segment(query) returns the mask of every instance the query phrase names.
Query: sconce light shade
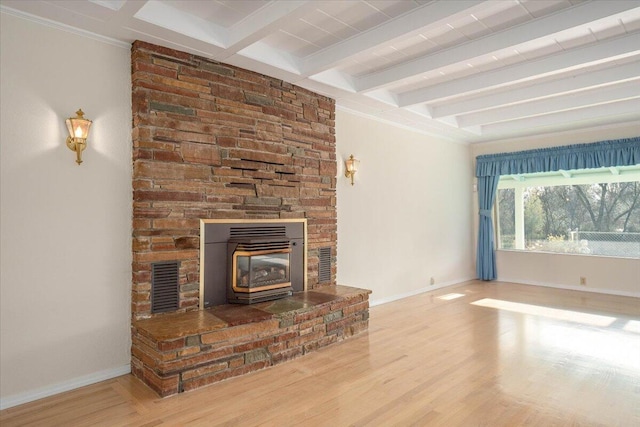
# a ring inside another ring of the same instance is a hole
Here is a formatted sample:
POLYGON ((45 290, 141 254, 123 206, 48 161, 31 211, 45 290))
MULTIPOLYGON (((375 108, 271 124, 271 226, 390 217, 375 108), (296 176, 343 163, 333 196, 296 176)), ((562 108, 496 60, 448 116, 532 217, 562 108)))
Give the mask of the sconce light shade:
POLYGON ((66 119, 66 125, 69 133, 69 137, 67 137, 66 144, 71 150, 76 152, 76 162, 79 166, 82 163, 81 154, 86 147, 86 141, 92 121, 84 118, 84 113, 80 108, 76 113, 76 117, 73 117, 66 119))
POLYGON ((351 154, 349 159, 345 161, 345 175, 346 177, 351 179, 351 185, 354 185, 354 176, 358 169, 360 162, 359 160, 355 159, 353 155, 352 156, 351 154))

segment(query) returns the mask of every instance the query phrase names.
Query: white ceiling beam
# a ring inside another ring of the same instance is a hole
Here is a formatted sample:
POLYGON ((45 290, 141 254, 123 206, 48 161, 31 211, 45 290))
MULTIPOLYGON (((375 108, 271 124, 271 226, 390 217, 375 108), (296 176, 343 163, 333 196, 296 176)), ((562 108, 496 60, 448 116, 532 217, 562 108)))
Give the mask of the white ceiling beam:
POLYGON ((377 114, 378 117, 392 121, 403 123, 407 126, 414 126, 419 128, 423 131, 433 134, 439 134, 440 136, 453 137, 455 133, 468 133, 468 129, 455 129, 446 124, 436 121, 430 120, 426 120, 417 112, 405 109, 386 108, 385 110, 377 114))
POLYGON ((567 110, 606 103, 614 101, 640 97, 640 84, 635 81, 627 83, 560 96, 536 100, 515 105, 505 106, 457 117, 459 127, 465 127, 474 126, 546 114, 553 112, 567 110))
POLYGON ((154 24, 132 18, 128 26, 123 26, 119 33, 120 37, 125 37, 131 41, 138 40, 190 53, 208 58, 213 58, 222 48, 213 45, 205 41, 193 38, 187 35, 179 33, 173 33, 168 39, 167 34, 167 30, 154 24))
POLYGON ((115 11, 119 10, 126 2, 126 0, 88 0, 88 2, 100 5, 101 6, 108 8, 115 11))
POLYGON ((521 102, 602 86, 610 84, 633 80, 640 80, 640 62, 633 62, 627 64, 567 77, 547 82, 539 83, 525 87, 512 89, 501 92, 493 92, 484 96, 431 106, 432 118, 439 119, 490 109, 497 106, 515 104, 521 102))
POLYGON ((446 82, 432 86, 399 94, 399 106, 402 107, 444 99, 490 91, 496 88, 536 79, 545 76, 549 76, 569 72, 577 68, 640 55, 640 33, 634 33, 598 43, 570 50, 536 60, 516 64, 493 71, 484 72, 446 82))
MULTIPOLYGON (((232 58, 236 61, 238 56, 242 56, 250 59, 254 61, 260 62, 271 67, 278 68, 288 73, 292 73, 296 75, 295 80, 300 80, 299 59, 288 53, 274 48, 262 42, 256 42, 247 47, 232 57, 228 58, 226 62, 232 58)), ((257 71, 264 74, 262 71, 257 71)), ((248 68, 254 70, 253 68, 248 68)))
POLYGON ((353 86, 353 81, 351 75, 346 74, 334 69, 332 69, 315 75, 309 78, 309 80, 316 81, 327 85, 332 86, 338 89, 346 91, 350 93, 355 93, 353 86))
POLYGON ((148 1, 135 15, 136 19, 155 25, 179 34, 223 48, 227 43, 227 32, 224 28, 214 24, 202 18, 181 11, 169 5, 159 1, 148 1))
POLYGON ((381 90, 369 92, 366 96, 369 98, 375 99, 382 102, 394 107, 397 107, 397 99, 394 92, 387 90, 381 89, 381 90))
POLYGON ((496 135, 522 132, 524 130, 528 132, 538 131, 542 128, 551 128, 559 125, 566 127, 579 128, 581 123, 592 126, 600 121, 606 122, 611 117, 616 117, 616 120, 637 121, 640 123, 640 98, 636 98, 590 107, 577 109, 543 116, 532 117, 480 126, 482 134, 491 134, 496 135))
POLYGON ((370 115, 374 117, 378 117, 377 115, 389 109, 389 108, 386 104, 375 101, 371 102, 363 103, 361 98, 350 96, 336 98, 336 106, 337 108, 353 112, 362 115, 370 115))
MULTIPOLYGON (((135 19, 135 15, 143 8, 148 1, 146 0, 126 0, 117 10, 110 16, 106 20, 101 33, 116 38, 127 38, 132 41, 138 38, 131 34, 137 30, 135 30, 136 25, 144 22, 135 19)), ((155 43, 164 43, 164 38, 159 38, 155 43)), ((94 2, 97 4, 102 4, 99 2, 94 2)), ((151 25, 147 23, 143 23, 146 25, 151 25)), ((201 40, 199 43, 202 44, 201 40)))
POLYGON ((413 33, 418 33, 426 27, 443 24, 445 20, 450 20, 451 16, 479 5, 482 0, 455 1, 437 2, 426 4, 398 17, 329 47, 307 57, 302 67, 304 75, 311 75, 325 71, 354 55, 372 50, 383 44, 387 44, 400 37, 405 37, 413 33))
POLYGON ((505 30, 482 37, 466 43, 387 68, 363 76, 356 81, 358 92, 364 92, 386 86, 443 67, 462 62, 466 62, 474 58, 512 47, 544 37, 548 37, 569 29, 575 29, 582 26, 587 27, 594 21, 605 18, 611 18, 615 15, 623 16, 632 9, 639 9, 637 2, 621 1, 609 1, 605 2, 593 2, 581 3, 548 16, 536 19, 505 30))
POLYGON ((338 99, 350 97, 354 95, 350 89, 349 91, 337 88, 335 86, 326 84, 325 83, 307 78, 302 78, 294 84, 304 88, 316 93, 332 98, 338 102, 338 99))
POLYGON ((116 14, 110 19, 110 23, 114 24, 119 26, 126 25, 131 22, 135 15, 147 2, 147 0, 127 0, 116 12, 116 14))
POLYGON ((414 113, 426 118, 430 118, 432 117, 432 113, 430 107, 425 104, 420 104, 412 106, 405 108, 405 109, 413 112, 414 113))
POLYGON ((228 31, 226 50, 224 55, 219 57, 220 61, 261 40, 270 34, 277 31, 284 26, 286 22, 298 19, 317 7, 312 0, 287 0, 289 1, 272 2, 262 7, 246 17, 231 27, 228 31))
MULTIPOLYGON (((411 106, 402 108, 407 111, 410 111, 423 117, 428 119, 432 119, 432 113, 431 109, 428 105, 424 104, 418 104, 411 106)), ((436 120, 446 124, 454 128, 460 128, 458 122, 457 117, 453 116, 449 116, 436 120)))

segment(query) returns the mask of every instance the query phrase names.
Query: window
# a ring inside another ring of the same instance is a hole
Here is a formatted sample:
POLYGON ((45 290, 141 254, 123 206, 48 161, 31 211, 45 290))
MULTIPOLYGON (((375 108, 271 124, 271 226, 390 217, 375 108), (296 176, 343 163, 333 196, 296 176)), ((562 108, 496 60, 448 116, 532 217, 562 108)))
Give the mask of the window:
POLYGON ((522 250, 640 258, 640 165, 632 166, 501 176, 496 201, 496 224, 498 248, 522 250))

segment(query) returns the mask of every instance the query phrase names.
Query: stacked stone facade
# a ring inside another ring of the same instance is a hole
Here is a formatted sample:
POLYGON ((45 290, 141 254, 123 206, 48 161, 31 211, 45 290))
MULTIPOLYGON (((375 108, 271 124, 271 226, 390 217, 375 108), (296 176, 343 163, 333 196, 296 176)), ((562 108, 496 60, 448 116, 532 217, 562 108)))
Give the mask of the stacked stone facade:
POLYGON ((335 285, 335 261, 337 234, 336 199, 335 102, 331 99, 276 79, 179 51, 137 41, 132 48, 133 174, 133 251, 132 316, 134 320, 151 316, 151 263, 163 261, 180 261, 180 311, 196 310, 199 304, 199 219, 252 219, 307 218, 308 289, 318 287, 318 247, 331 247, 333 253, 331 284, 335 285))

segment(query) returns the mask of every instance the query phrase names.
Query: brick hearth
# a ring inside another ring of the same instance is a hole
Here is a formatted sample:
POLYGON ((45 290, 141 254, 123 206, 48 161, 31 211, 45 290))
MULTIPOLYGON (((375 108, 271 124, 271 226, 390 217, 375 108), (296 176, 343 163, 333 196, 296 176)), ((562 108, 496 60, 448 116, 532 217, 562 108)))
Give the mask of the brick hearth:
POLYGON ((342 286, 327 286, 279 300, 249 305, 222 305, 199 311, 169 314, 137 321, 133 326, 133 347, 132 372, 163 397, 190 390, 228 378, 245 374, 289 360, 366 330, 368 326, 368 296, 371 291, 342 286))

